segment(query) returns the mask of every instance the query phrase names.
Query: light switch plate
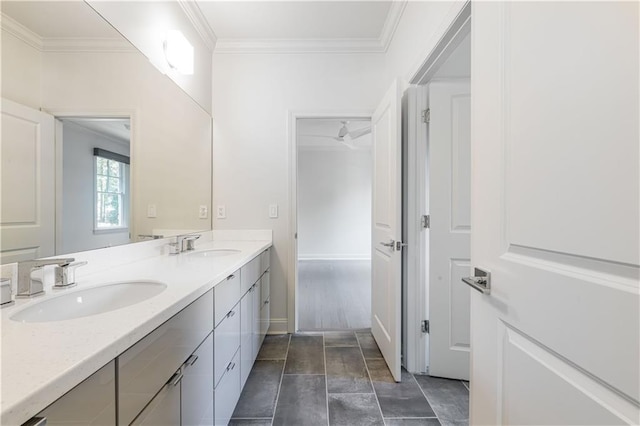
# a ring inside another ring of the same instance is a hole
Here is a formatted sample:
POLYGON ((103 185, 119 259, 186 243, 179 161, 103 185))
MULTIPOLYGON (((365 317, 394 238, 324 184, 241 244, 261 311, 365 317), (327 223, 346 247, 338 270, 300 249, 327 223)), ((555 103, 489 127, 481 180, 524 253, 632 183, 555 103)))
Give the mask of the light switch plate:
POLYGON ((147 217, 150 218, 156 218, 157 216, 156 205, 154 204, 149 204, 147 210, 147 217))
POLYGON ((272 204, 270 205, 269 206, 269 217, 272 218, 278 218, 278 205, 276 204, 272 204))
POLYGON ((226 217, 226 209, 225 205, 218 205, 217 208, 216 215, 217 219, 225 219, 226 217))
POLYGON ((199 208, 199 218, 202 219, 206 219, 208 216, 208 207, 205 205, 200 205, 199 208))

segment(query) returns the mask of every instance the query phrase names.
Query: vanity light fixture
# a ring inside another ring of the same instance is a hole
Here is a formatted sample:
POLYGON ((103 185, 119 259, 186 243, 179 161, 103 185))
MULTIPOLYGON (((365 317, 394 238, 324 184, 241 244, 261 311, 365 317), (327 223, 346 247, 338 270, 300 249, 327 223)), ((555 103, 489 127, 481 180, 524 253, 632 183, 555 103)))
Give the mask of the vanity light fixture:
POLYGON ((163 44, 165 57, 170 67, 175 70, 184 75, 193 75, 194 71, 194 48, 180 30, 169 30, 167 33, 163 44))

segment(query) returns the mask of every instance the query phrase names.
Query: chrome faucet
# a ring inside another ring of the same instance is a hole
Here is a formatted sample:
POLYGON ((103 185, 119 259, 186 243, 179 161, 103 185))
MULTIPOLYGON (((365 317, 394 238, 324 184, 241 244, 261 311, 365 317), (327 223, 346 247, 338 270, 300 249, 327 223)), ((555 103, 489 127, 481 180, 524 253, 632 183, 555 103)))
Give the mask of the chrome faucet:
POLYGON ((68 265, 56 266, 55 271, 55 281, 53 289, 65 289, 73 287, 77 285, 75 277, 75 271, 78 267, 86 265, 89 262, 85 261, 80 261, 76 262, 70 263, 68 265))
POLYGON ((190 251, 195 250, 195 241, 202 236, 199 234, 187 234, 185 235, 180 235, 176 236, 176 242, 169 243, 170 249, 170 254, 174 255, 181 253, 185 251, 190 251))
MULTIPOLYGON (((44 286, 42 277, 32 277, 33 272, 40 270, 45 266, 54 265, 58 267, 65 267, 71 264, 76 259, 72 258, 57 258, 55 259, 47 259, 31 260, 18 263, 18 278, 16 298, 28 298, 38 296, 44 294, 44 286)), ((56 285, 59 285, 58 278, 63 274, 56 274, 56 285)))
POLYGON ((11 284, 11 279, 1 278, 0 281, 0 308, 8 307, 15 303, 11 297, 12 293, 11 284))

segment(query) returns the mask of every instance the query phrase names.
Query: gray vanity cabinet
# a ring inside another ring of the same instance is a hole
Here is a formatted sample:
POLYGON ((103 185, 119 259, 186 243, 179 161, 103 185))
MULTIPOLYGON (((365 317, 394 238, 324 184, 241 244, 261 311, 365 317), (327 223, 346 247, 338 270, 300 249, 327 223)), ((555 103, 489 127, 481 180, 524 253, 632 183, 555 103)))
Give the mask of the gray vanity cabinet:
MULTIPOLYGON (((163 397, 168 401, 162 404, 167 406, 175 397, 175 392, 167 384, 177 371, 182 369, 182 366, 213 330, 213 291, 212 289, 149 334, 118 357, 118 424, 123 425, 130 425, 154 398, 160 389, 165 393, 163 397)), ((197 361, 214 363, 212 359, 197 361)), ((179 398, 179 386, 173 386, 177 390, 179 398)), ((180 406, 178 397, 178 414, 180 406)))
POLYGON ((115 362, 112 361, 68 392, 41 412, 35 417, 46 418, 47 426, 56 425, 68 425, 72 424, 96 426, 116 425, 115 392, 115 373, 115 362))
POLYGON ((162 388, 135 419, 131 424, 133 426, 177 426, 181 424, 181 391, 182 371, 178 370, 172 377, 162 388))

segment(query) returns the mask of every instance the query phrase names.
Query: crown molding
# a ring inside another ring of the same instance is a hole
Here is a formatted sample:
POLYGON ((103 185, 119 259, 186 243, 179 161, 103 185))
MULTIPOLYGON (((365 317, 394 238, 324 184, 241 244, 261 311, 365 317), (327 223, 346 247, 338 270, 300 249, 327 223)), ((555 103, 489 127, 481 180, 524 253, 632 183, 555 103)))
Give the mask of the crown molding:
POLYGON ((137 49, 126 40, 117 38, 44 38, 42 52, 69 52, 86 53, 97 52, 101 53, 128 52, 137 52, 137 49))
POLYGON ((37 50, 42 51, 43 45, 43 40, 40 36, 9 16, 3 13, 0 13, 0 26, 2 30, 12 35, 37 50))
POLYGON ((208 49, 213 52, 216 47, 217 37, 200 8, 194 0, 177 0, 179 4, 196 31, 204 42, 208 49))
POLYGON ((137 51, 128 41, 122 38, 43 38, 17 21, 3 13, 0 16, 0 26, 3 31, 6 31, 33 48, 41 52, 128 52, 137 51))
POLYGON ((319 53, 380 53, 384 52, 384 48, 380 43, 379 39, 240 39, 218 39, 215 51, 216 54, 271 54, 275 53, 292 54, 319 53))
POLYGON ((387 51, 394 36, 399 23, 408 1, 408 0, 392 1, 392 3, 379 38, 381 44, 384 48, 385 53, 387 51))
MULTIPOLYGON (((320 53, 385 53, 392 40, 408 1, 408 0, 392 1, 379 38, 347 39, 218 39, 215 45, 214 54, 297 54, 320 53)), ((184 0, 180 0, 181 3, 191 3, 184 0)))

